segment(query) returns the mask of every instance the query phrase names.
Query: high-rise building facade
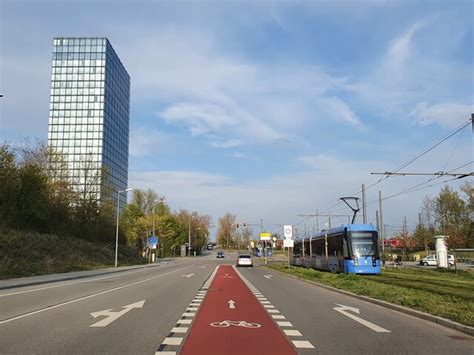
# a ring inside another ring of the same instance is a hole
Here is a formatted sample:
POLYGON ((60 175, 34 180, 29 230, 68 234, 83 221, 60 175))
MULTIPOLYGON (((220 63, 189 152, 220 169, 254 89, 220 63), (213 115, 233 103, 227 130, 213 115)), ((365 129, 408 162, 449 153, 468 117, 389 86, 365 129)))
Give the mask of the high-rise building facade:
POLYGON ((65 161, 62 172, 72 183, 76 191, 84 192, 88 198, 102 200, 107 197, 114 198, 117 191, 126 189, 128 180, 129 111, 130 99, 130 77, 107 38, 75 38, 61 37, 53 39, 53 47, 48 144, 63 156, 65 161))

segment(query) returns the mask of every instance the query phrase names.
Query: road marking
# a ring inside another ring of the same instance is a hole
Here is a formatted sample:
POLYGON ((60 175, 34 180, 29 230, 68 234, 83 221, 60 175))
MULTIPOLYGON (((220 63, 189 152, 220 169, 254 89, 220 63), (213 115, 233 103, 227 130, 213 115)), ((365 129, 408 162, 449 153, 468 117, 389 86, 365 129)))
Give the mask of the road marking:
POLYGON ((183 275, 180 276, 184 277, 189 278, 195 275, 192 273, 191 274, 183 275))
POLYGON ((354 315, 350 313, 347 313, 347 311, 351 311, 360 314, 360 312, 358 308, 343 305, 339 304, 335 304, 340 307, 334 307, 333 309, 346 316, 371 329, 376 332, 382 332, 389 333, 392 331, 387 330, 361 318, 354 315))
POLYGON ((292 341, 296 348, 301 348, 314 349, 314 346, 308 341, 292 341))
POLYGON ((179 324, 190 324, 192 323, 192 319, 180 319, 176 322, 179 324))
POLYGON ((260 301, 261 304, 271 304, 271 302, 267 301, 260 301))
POLYGON ((283 329, 283 332, 288 336, 302 336, 302 334, 297 330, 287 329, 283 329))
POLYGON ((173 328, 172 328, 171 332, 176 333, 186 333, 188 331, 188 327, 175 327, 173 328))
POLYGON ((276 314, 278 315, 273 314, 271 315, 273 319, 286 319, 284 315, 282 315, 276 314))
POLYGON ((225 321, 209 323, 212 327, 221 328, 226 328, 231 326, 247 328, 252 329, 260 328, 261 326, 260 324, 256 323, 248 322, 244 321, 240 321, 224 320, 225 321))
POLYGON ((272 275, 264 275, 265 278, 270 279, 274 276, 272 275))
POLYGON ((92 312, 91 315, 95 318, 102 316, 106 316, 106 318, 89 326, 92 327, 104 327, 108 325, 128 312, 135 308, 142 308, 146 300, 144 300, 124 306, 123 306, 121 311, 115 312, 111 311, 111 309, 96 312, 92 312))
MULTIPOLYGON (((120 276, 133 274, 142 271, 142 269, 139 270, 134 270, 130 272, 119 272, 113 275, 95 278, 94 279, 93 276, 89 276, 93 278, 93 279, 84 280, 73 282, 69 282, 55 285, 38 288, 27 290, 21 291, 17 291, 0 295, 0 298, 15 295, 32 292, 45 290, 53 288, 61 287, 65 286, 78 284, 97 281, 116 277, 120 276)), ((19 288, 22 285, 18 285, 19 288)), ((83 278, 88 278, 87 276, 83 278)), ((55 282, 56 281, 51 281, 51 282, 55 282)))
POLYGON ((182 337, 166 337, 163 342, 162 344, 167 345, 180 345, 183 339, 182 337))
POLYGON ((207 292, 206 291, 216 274, 218 267, 218 265, 211 274, 209 278, 195 295, 186 312, 182 314, 182 318, 178 320, 175 327, 173 327, 169 334, 160 345, 155 353, 157 355, 164 355, 171 354, 175 355, 179 353, 179 349, 177 349, 181 344, 184 339, 171 336, 175 333, 178 334, 183 334, 187 333, 188 327, 182 325, 191 325, 196 312, 188 312, 192 309, 197 311, 200 304, 204 298, 207 292))
POLYGON ((228 303, 229 309, 235 309, 235 301, 231 300, 229 300, 228 303))
POLYGON ((0 321, 0 325, 26 317, 47 311, 80 301, 98 296, 105 294, 125 288, 146 282, 157 278, 181 271, 190 266, 186 266, 160 275, 155 276, 128 284, 116 287, 103 291, 97 293, 82 297, 72 300, 60 303, 56 305, 51 306, 27 313, 7 319, 0 321))
POLYGON ((196 307, 189 307, 185 310, 187 311, 194 312, 198 310, 198 308, 196 307))
MULTIPOLYGON (((243 275, 234 267, 235 271, 249 288, 258 300, 262 303, 263 296, 243 275)), ((272 305, 270 304, 261 304, 265 309, 271 316, 274 320, 281 319, 286 319, 284 315, 278 314, 281 312, 272 305)), ((301 348, 314 349, 314 346, 308 341, 302 341, 292 341, 292 342, 296 348, 301 348)), ((301 332, 295 329, 282 329, 286 336, 302 336, 301 332)), ((276 321, 277 325, 281 327, 293 327, 292 323, 288 321, 276 321)))

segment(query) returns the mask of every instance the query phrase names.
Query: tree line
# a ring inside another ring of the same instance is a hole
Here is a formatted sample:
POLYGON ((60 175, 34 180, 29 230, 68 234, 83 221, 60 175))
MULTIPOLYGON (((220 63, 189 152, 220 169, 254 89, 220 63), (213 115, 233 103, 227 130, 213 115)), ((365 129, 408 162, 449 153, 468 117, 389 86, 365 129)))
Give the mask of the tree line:
POLYGON ((409 233, 405 227, 395 238, 399 241, 400 246, 405 252, 413 250, 424 250, 428 253, 430 249, 434 249, 434 241, 433 237, 437 235, 444 235, 449 237, 446 240, 447 244, 450 249, 457 248, 474 248, 474 185, 467 181, 460 187, 460 191, 456 191, 447 185, 442 188, 436 197, 425 196, 422 202, 417 225, 414 233, 409 233))
MULTIPOLYGON (((104 171, 94 175, 93 170, 85 159, 83 169, 83 176, 87 176, 84 187, 79 191, 75 190, 67 173, 68 167, 65 157, 43 143, 25 144, 20 147, 14 147, 4 142, 0 147, 0 227, 76 237, 92 242, 111 243, 115 242, 116 214, 116 207, 112 199, 114 193, 107 188, 104 171), (102 186, 100 200, 94 197, 92 187, 99 180, 102 186)), ((155 233, 160 239, 159 256, 179 255, 180 246, 188 242, 191 233, 191 248, 199 253, 202 248, 207 242, 211 218, 197 213, 184 210, 172 212, 163 197, 159 198, 157 193, 151 190, 146 191, 137 189, 133 193, 133 200, 121 211, 119 241, 137 249, 140 254, 146 246, 147 237, 153 233, 153 221, 155 225, 155 233)))

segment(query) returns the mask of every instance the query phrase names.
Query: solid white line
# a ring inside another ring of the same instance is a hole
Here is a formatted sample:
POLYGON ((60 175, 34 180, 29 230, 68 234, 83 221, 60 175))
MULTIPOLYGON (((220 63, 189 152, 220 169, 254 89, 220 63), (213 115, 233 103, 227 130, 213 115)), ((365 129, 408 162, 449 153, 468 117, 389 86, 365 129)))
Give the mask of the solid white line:
POLYGON ((308 341, 292 341, 296 348, 307 348, 314 349, 314 346, 308 341))
POLYGON ((7 323, 26 317, 47 311, 80 301, 98 296, 139 284, 158 278, 164 276, 177 272, 188 267, 188 266, 182 268, 174 270, 164 274, 159 275, 142 280, 103 291, 76 299, 60 303, 59 304, 40 309, 35 311, 20 315, 15 317, 0 321, 0 325, 7 323))
POLYGON ((277 324, 282 327, 291 327, 293 326, 291 322, 287 321, 277 321, 277 324))
MULTIPOLYGON (((80 278, 83 280, 77 281, 73 281, 65 283, 49 286, 38 288, 21 291, 19 291, 3 294, 0 295, 0 298, 15 295, 39 291, 66 286, 90 282, 112 278, 124 275, 129 275, 140 271, 144 271, 141 269, 139 270, 134 270, 130 272, 119 272, 116 274, 97 278, 93 278, 93 276, 89 276, 92 277, 84 281, 84 278, 88 278, 88 276, 80 278)), ((53 282, 61 282, 59 281, 50 281, 53 282)))
POLYGON ((163 342, 162 344, 167 345, 180 345, 183 339, 182 337, 166 337, 163 342))

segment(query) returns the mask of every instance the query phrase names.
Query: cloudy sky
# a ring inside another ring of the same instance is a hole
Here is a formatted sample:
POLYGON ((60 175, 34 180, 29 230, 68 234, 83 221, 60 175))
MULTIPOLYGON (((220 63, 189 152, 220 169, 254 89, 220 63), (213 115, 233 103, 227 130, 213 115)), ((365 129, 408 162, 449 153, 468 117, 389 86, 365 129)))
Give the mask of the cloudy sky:
MULTIPOLYGON (((296 224, 301 232, 306 222, 311 228, 316 219, 304 219, 297 215, 317 212, 347 214, 350 210, 337 200, 342 196, 360 196, 360 185, 366 183, 369 221, 374 223, 378 190, 384 197, 398 195, 384 200, 384 219, 390 231, 397 231, 406 215, 410 227, 415 225, 423 196, 436 196, 446 176, 423 184, 433 177, 392 177, 377 183, 380 178, 369 173, 394 170, 446 136, 471 117, 474 101, 472 1, 277 1, 74 1, 22 1, 2 0, 0 4, 1 28, 1 140, 17 143, 26 137, 47 140, 52 40, 54 36, 107 36, 131 76, 131 105, 129 186, 139 188, 152 188, 164 195, 173 210, 182 208, 212 215, 215 223, 226 211, 236 214, 240 223, 259 224, 262 218, 265 229, 278 231, 278 224, 296 224), (408 193, 397 194, 413 187, 408 193)), ((410 172, 468 172, 473 170, 472 129, 467 127, 402 170, 410 172)), ((333 225, 347 221, 347 217, 333 218, 333 225)), ((448 183, 456 190, 462 180, 448 183)), ((320 217, 320 228, 327 221, 320 217)))

